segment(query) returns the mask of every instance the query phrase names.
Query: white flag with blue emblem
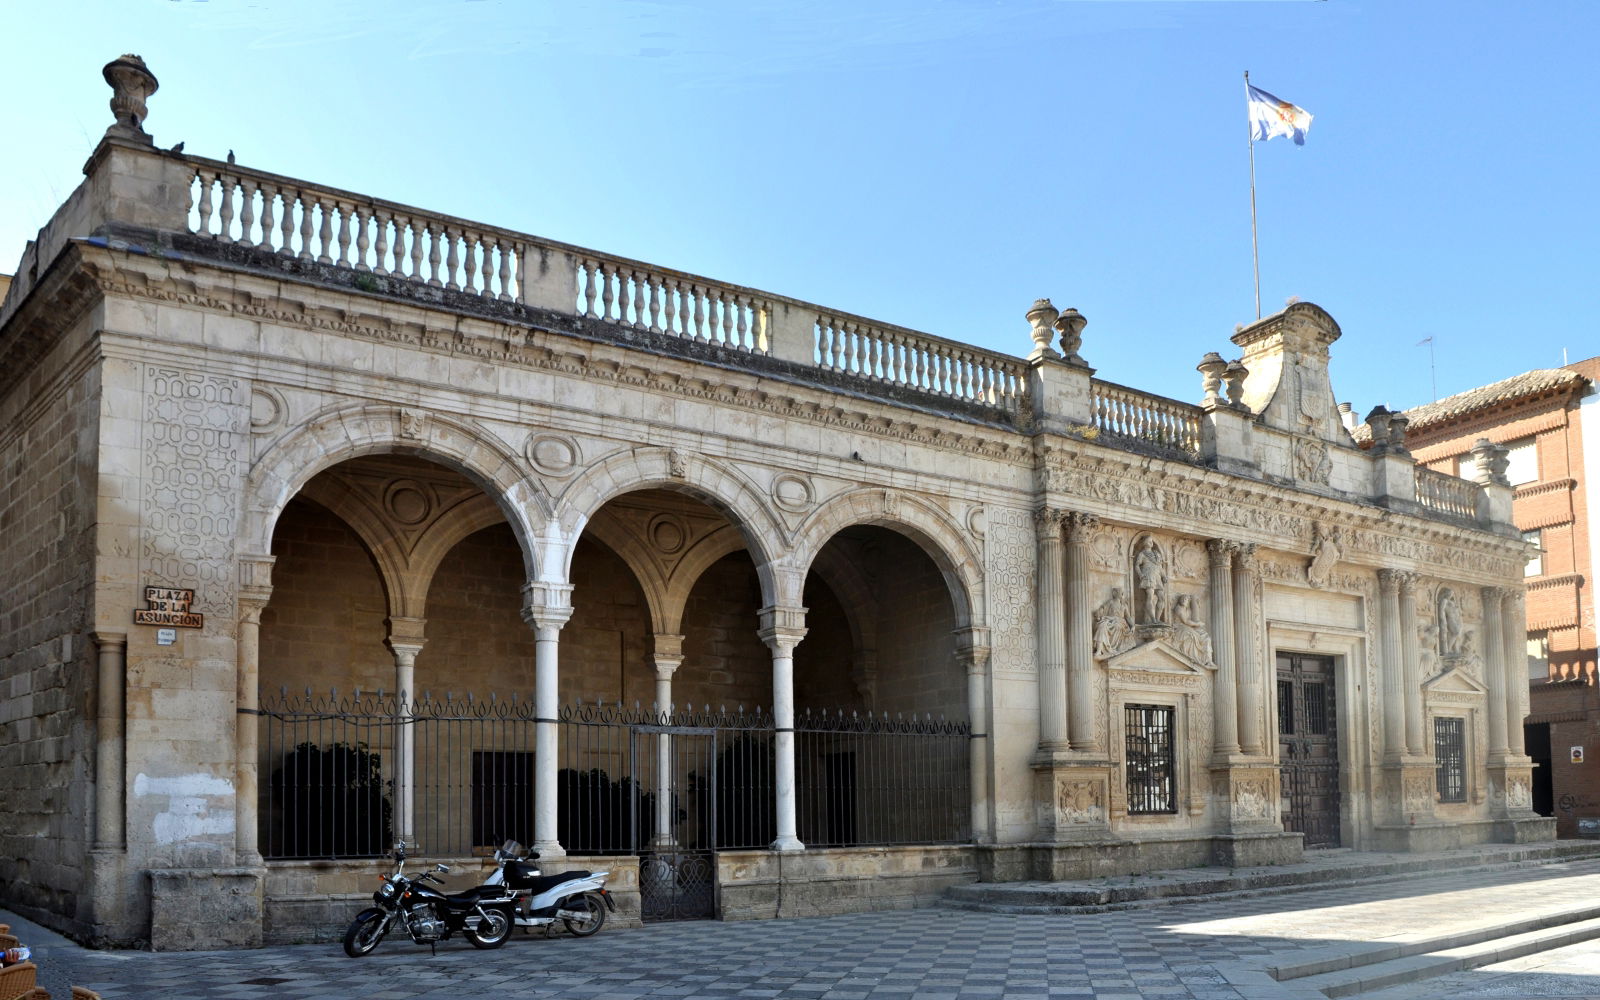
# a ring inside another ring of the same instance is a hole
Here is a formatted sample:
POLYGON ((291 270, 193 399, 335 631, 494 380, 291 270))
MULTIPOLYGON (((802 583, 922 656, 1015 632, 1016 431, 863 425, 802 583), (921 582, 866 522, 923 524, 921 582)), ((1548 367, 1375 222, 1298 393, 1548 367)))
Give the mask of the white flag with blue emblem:
POLYGON ((1282 100, 1269 93, 1247 83, 1247 107, 1253 140, 1266 140, 1281 136, 1292 138, 1295 144, 1304 146, 1305 134, 1312 122, 1313 116, 1304 109, 1282 100))

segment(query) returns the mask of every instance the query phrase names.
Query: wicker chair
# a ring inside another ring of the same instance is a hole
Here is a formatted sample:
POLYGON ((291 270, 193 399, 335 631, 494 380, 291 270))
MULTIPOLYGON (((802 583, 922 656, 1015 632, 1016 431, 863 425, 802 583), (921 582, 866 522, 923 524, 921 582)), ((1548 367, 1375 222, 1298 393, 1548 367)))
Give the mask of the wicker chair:
POLYGON ((71 986, 72 1000, 102 1000, 101 996, 96 992, 87 988, 78 986, 71 986))
POLYGON ((0 1000, 32 1000, 37 986, 37 966, 29 960, 0 969, 0 1000))

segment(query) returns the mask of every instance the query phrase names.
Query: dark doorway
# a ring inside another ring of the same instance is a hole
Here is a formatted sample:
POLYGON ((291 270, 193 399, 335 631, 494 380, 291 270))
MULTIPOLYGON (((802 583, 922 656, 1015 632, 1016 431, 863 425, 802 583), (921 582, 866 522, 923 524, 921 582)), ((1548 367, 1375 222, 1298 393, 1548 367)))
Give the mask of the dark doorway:
POLYGON ((1334 662, 1331 658, 1280 652, 1277 657, 1277 688, 1283 821, 1286 830, 1303 833, 1305 848, 1340 846, 1340 792, 1334 662))
POLYGON ((1532 809, 1540 815, 1548 817, 1554 815, 1554 803, 1550 725, 1546 723, 1524 725, 1525 751, 1533 761, 1532 790, 1532 809))

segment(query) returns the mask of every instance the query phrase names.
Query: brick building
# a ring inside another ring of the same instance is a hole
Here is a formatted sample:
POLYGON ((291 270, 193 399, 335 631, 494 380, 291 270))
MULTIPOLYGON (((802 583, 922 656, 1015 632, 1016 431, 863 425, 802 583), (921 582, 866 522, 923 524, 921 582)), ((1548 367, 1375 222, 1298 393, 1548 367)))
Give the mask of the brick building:
POLYGON ((1561 368, 1536 370, 1407 411, 1410 445, 1420 464, 1453 474, 1473 468, 1472 446, 1485 437, 1508 448, 1508 479, 1515 489, 1513 510, 1516 527, 1537 552, 1526 565, 1527 657, 1531 709, 1526 732, 1528 752, 1540 766, 1535 771, 1535 808, 1544 815, 1555 815, 1561 836, 1575 836, 1580 818, 1600 818, 1600 696, 1596 685, 1595 534, 1591 532, 1600 499, 1586 480, 1586 471, 1600 472, 1600 397, 1593 388, 1600 375, 1599 356, 1561 368))

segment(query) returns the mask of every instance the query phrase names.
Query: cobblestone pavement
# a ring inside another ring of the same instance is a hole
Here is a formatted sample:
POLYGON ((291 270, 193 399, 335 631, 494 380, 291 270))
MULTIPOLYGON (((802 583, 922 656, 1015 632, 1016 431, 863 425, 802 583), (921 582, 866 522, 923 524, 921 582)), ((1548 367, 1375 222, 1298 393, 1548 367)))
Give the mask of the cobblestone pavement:
MULTIPOLYGON (((1264 967, 1283 954, 1338 945, 1359 951, 1371 942, 1429 938, 1498 920, 1571 908, 1600 898, 1600 860, 1489 873, 1448 874, 1401 882, 1087 915, 1006 915, 939 909, 734 923, 700 922, 605 930, 590 939, 515 936, 502 950, 480 952, 457 940, 446 943, 436 954, 391 936, 367 959, 347 959, 337 944, 300 945, 241 952, 170 953, 90 952, 62 942, 48 948, 48 964, 111 1000, 272 997, 285 999, 442 997, 560 997, 613 1000, 653 997, 836 1000, 974 1000, 1007 997, 1194 998, 1198 1000, 1269 1000, 1289 995, 1288 984, 1245 986, 1229 970, 1264 967)), ((1412 987, 1403 997, 1600 996, 1600 949, 1591 948, 1542 970, 1547 993, 1484 992, 1526 969, 1481 970, 1452 977, 1449 993, 1442 979, 1412 987)))

